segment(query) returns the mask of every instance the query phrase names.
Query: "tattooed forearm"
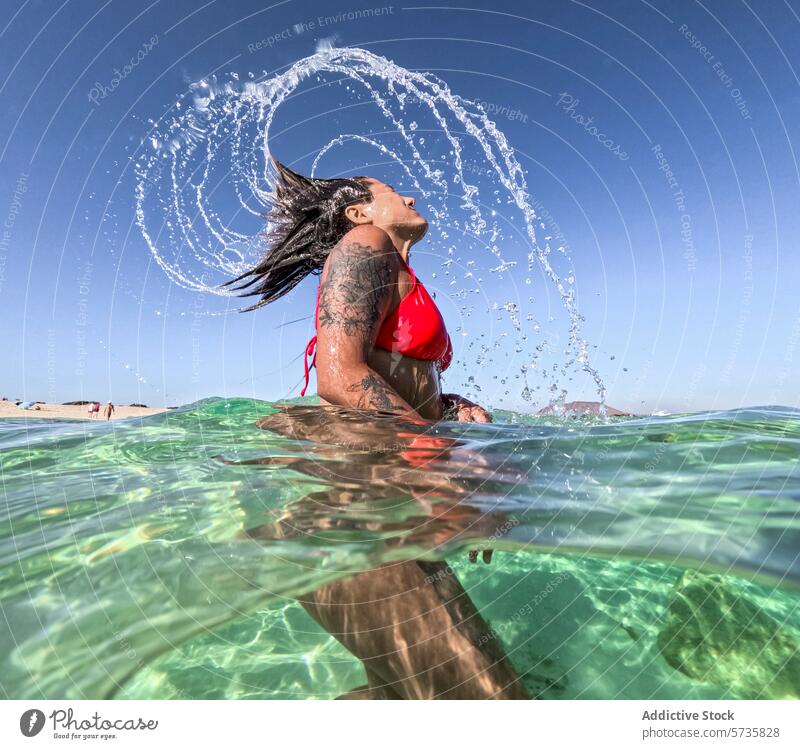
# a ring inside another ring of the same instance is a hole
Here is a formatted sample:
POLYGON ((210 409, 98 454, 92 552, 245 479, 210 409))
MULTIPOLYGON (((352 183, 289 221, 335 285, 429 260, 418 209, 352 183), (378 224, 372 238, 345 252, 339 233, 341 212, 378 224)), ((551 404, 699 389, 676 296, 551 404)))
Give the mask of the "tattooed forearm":
POLYGON ((366 340, 377 326, 383 308, 392 292, 391 279, 391 261, 388 254, 358 243, 351 243, 332 251, 326 278, 320 285, 318 326, 323 327, 340 327, 346 335, 366 340))
POLYGON ((395 394, 380 377, 371 372, 358 381, 346 387, 346 392, 357 393, 355 406, 359 408, 372 408, 383 411, 406 411, 408 407, 396 402, 391 396, 395 394))

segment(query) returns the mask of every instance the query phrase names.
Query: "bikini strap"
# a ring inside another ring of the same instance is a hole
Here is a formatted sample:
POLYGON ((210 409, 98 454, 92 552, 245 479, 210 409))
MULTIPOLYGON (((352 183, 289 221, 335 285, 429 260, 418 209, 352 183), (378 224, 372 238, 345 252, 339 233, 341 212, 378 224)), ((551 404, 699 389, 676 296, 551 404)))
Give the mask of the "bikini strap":
MULTIPOLYGON (((304 353, 304 385, 300 393, 301 396, 304 396, 309 384, 310 368, 315 367, 316 361, 316 348, 317 336, 315 335, 309 340, 304 353), (309 365, 308 357, 313 355, 313 357, 309 365)), ((317 298, 317 308, 315 312, 315 328, 316 326, 316 317, 318 313, 319 300, 321 288, 321 285, 318 285, 317 298)))
POLYGON ((300 393, 301 396, 304 396, 309 384, 310 367, 314 367, 316 362, 316 348, 317 336, 313 336, 308 343, 304 353, 304 377, 305 383, 300 393), (309 366, 308 357, 313 355, 313 358, 309 366))

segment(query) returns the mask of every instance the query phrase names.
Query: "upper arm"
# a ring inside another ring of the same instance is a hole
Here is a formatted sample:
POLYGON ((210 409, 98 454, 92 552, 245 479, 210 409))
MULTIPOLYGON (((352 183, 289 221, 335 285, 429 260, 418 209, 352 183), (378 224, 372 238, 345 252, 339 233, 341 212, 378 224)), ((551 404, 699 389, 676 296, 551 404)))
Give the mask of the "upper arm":
POLYGON ((320 286, 319 311, 317 325, 317 373, 324 377, 334 363, 338 367, 365 362, 378 334, 381 325, 390 310, 398 275, 396 252, 387 234, 379 228, 367 225, 351 230, 340 243, 334 247, 326 263, 326 272, 320 286))

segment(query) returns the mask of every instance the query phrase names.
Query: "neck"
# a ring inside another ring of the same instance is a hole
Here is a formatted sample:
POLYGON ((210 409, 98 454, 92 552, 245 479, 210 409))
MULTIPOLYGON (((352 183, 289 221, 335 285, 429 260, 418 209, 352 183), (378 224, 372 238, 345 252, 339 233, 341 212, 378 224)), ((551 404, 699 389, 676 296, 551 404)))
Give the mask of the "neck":
POLYGON ((408 238, 402 236, 392 229, 390 228, 383 227, 386 232, 389 236, 397 251, 408 264, 408 257, 411 246, 415 243, 416 239, 408 238))

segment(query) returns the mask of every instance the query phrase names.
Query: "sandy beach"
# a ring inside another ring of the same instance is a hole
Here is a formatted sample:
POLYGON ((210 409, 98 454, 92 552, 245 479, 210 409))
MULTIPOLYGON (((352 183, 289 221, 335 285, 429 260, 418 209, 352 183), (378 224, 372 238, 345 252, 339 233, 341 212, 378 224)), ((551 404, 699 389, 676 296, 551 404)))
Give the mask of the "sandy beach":
MULTIPOLYGON (((45 403, 37 404, 39 409, 19 409, 13 401, 0 401, 0 419, 15 418, 57 418, 85 420, 106 420, 103 412, 106 404, 101 402, 100 414, 94 419, 89 416, 90 405, 69 405, 45 403)), ((110 420, 117 420, 137 416, 144 416, 164 412, 166 408, 149 408, 120 405, 115 405, 115 411, 110 420)))

